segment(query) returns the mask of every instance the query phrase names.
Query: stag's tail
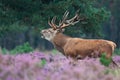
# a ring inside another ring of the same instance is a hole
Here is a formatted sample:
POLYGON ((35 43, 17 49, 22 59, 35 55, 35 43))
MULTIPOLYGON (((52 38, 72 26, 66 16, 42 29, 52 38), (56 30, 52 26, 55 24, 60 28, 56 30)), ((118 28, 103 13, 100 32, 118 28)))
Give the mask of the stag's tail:
POLYGON ((114 49, 115 49, 117 45, 113 42, 112 41, 108 41, 108 45, 109 43, 112 47, 112 51, 114 51, 114 49))

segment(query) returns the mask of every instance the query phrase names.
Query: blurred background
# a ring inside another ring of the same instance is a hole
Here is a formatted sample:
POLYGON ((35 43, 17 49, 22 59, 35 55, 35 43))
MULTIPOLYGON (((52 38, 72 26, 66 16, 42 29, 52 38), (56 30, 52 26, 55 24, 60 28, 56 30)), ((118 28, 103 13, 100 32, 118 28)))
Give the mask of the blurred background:
POLYGON ((69 18, 71 18, 79 8, 80 12, 80 16, 84 18, 85 18, 85 20, 80 22, 77 24, 73 26, 67 27, 64 33, 65 34, 73 37, 90 38, 96 39, 100 39, 100 38, 114 41, 117 45, 117 49, 118 48, 120 47, 120 22, 120 13, 119 15, 120 9, 120 4, 119 6, 120 0, 0 0, 0 47, 8 50, 12 50, 12 49, 16 48, 16 46, 22 45, 26 43, 30 45, 33 49, 45 50, 49 50, 53 49, 53 45, 49 42, 47 40, 41 39, 41 35, 40 32, 43 28, 44 29, 51 27, 48 24, 48 20, 52 19, 53 16, 57 16, 57 20, 56 23, 57 25, 59 21, 66 10, 70 11, 69 18))

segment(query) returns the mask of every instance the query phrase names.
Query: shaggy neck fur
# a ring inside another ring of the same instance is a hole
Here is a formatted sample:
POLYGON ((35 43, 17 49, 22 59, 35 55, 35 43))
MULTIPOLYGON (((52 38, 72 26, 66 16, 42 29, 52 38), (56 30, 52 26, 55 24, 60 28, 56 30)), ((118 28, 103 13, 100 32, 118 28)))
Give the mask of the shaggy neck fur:
POLYGON ((64 53, 64 49, 63 51, 64 46, 68 41, 69 39, 70 41, 71 37, 67 36, 62 33, 57 33, 55 37, 53 38, 52 43, 54 44, 55 48, 57 48, 60 52, 64 53))

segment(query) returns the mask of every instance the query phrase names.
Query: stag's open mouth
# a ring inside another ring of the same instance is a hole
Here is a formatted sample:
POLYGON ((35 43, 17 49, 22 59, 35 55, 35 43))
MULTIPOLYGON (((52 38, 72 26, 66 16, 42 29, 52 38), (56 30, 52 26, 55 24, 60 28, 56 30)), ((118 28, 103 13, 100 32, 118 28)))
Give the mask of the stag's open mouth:
POLYGON ((41 38, 45 38, 43 34, 41 34, 41 38))
POLYGON ((41 31, 41 38, 45 38, 43 34, 42 33, 41 31))

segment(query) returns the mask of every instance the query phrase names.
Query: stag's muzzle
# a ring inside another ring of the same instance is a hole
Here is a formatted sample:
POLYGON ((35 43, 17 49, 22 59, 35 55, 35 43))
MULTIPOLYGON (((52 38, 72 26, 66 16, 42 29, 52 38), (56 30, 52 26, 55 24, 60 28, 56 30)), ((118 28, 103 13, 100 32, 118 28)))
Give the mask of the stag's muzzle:
POLYGON ((41 34, 41 38, 45 38, 43 33, 43 29, 40 33, 41 34))

